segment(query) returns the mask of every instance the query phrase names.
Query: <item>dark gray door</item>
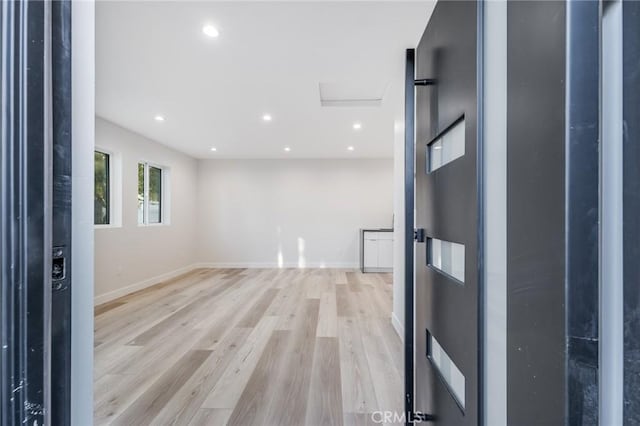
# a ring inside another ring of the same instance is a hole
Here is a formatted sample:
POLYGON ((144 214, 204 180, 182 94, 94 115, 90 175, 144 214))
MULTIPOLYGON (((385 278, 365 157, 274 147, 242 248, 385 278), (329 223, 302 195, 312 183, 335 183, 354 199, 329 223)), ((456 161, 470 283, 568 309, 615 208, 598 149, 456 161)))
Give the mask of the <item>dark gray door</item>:
POLYGON ((478 98, 478 29, 479 5, 474 2, 444 1, 438 3, 417 49, 416 79, 433 79, 433 85, 416 87, 416 227, 425 231, 424 242, 417 241, 415 249, 415 357, 415 411, 432 415, 436 424, 461 426, 479 424, 480 380, 479 368, 480 334, 479 230, 480 224, 478 161, 479 155, 478 98))

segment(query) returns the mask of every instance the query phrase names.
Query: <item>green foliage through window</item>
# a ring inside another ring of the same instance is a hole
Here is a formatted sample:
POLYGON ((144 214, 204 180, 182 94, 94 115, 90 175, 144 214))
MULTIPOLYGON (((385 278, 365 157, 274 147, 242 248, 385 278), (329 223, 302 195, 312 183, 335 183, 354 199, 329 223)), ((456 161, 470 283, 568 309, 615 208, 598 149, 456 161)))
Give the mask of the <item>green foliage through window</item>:
POLYGON ((109 154, 96 151, 94 153, 94 224, 100 225, 110 224, 110 172, 109 168, 110 158, 109 154))
POLYGON ((138 224, 144 224, 145 222, 144 216, 145 210, 144 212, 145 204, 144 200, 145 198, 145 184, 144 182, 145 178, 144 173, 145 175, 145 165, 139 162, 138 167, 138 193, 137 197, 138 203, 138 224))
POLYGON ((155 167, 149 166, 148 176, 149 182, 149 201, 148 205, 149 211, 149 218, 148 216, 149 223, 161 223, 162 219, 162 211, 161 207, 162 199, 162 170, 155 167))

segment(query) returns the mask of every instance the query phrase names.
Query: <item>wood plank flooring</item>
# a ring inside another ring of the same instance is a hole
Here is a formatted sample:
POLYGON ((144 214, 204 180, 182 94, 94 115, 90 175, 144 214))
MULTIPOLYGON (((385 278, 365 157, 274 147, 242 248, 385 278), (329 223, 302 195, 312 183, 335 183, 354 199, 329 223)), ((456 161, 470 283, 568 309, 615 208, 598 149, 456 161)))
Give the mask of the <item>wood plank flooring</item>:
POLYGON ((391 324, 391 274, 362 274, 353 270, 319 269, 200 269, 95 308, 94 420, 96 425, 339 425, 372 424, 371 412, 394 411, 400 414, 403 408, 402 344, 391 324))

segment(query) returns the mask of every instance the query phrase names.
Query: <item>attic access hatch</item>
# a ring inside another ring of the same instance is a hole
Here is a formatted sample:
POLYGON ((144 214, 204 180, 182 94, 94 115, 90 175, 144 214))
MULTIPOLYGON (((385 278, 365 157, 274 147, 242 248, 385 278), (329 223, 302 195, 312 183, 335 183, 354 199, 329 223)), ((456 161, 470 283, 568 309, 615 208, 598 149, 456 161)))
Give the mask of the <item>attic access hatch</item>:
POLYGON ((334 107, 338 106, 357 107, 367 107, 365 106, 377 107, 381 106, 388 84, 387 82, 359 81, 360 82, 338 83, 319 83, 319 90, 320 102, 322 107, 334 107))

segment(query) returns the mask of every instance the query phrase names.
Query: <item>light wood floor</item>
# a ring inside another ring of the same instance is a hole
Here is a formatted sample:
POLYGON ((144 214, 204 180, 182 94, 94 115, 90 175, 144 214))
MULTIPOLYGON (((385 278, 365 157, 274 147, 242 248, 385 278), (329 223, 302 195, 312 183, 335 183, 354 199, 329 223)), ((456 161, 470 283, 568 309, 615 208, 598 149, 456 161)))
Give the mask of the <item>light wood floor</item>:
POLYGON ((390 321, 392 287, 390 274, 363 274, 349 270, 313 269, 200 269, 181 277, 97 307, 95 313, 94 419, 96 425, 223 425, 313 425, 368 424, 373 422, 369 413, 381 410, 403 411, 402 344, 390 321))

